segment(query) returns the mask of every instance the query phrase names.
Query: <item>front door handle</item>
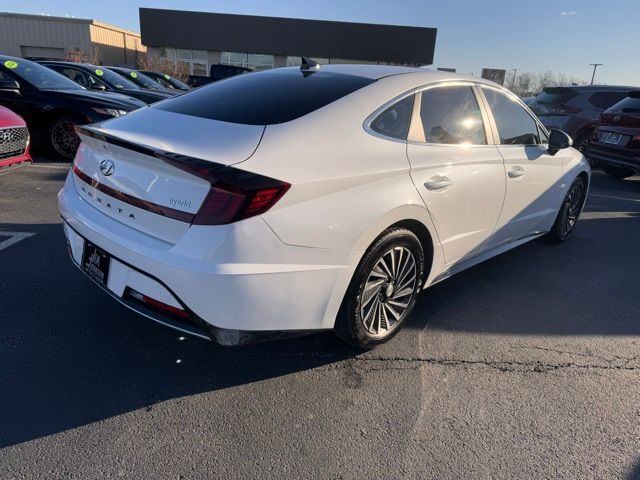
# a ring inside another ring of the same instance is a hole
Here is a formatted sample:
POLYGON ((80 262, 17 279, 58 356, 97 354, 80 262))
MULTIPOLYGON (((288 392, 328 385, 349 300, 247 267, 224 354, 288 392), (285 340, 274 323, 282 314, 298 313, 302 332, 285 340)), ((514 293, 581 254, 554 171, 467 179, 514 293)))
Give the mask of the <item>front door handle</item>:
POLYGON ((436 175, 428 179, 429 180, 423 184, 429 190, 438 190, 452 185, 452 181, 445 176, 436 175))
POLYGON ((509 170, 508 174, 510 178, 517 178, 521 177, 525 175, 525 172, 523 168, 519 166, 515 166, 510 170, 509 170))

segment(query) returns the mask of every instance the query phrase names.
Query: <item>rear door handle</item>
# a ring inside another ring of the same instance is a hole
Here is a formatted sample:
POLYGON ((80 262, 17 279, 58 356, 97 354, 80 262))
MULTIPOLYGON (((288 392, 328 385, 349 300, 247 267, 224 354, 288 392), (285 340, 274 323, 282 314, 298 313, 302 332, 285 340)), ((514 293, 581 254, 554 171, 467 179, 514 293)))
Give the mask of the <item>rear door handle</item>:
POLYGON ((429 180, 423 184, 429 190, 438 190, 452 185, 452 181, 445 176, 437 175, 427 179, 429 180))
POLYGON ((515 166, 510 170, 509 170, 508 174, 510 178, 517 178, 521 177, 525 175, 525 172, 523 168, 519 166, 515 166))

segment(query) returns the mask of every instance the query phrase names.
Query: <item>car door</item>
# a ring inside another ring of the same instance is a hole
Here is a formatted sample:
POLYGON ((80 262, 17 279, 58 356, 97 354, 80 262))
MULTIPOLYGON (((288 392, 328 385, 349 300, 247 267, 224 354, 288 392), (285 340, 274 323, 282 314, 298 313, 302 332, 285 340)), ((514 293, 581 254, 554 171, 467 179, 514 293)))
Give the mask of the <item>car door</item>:
POLYGON ((479 100, 477 89, 473 83, 442 83, 422 89, 416 96, 411 126, 408 138, 407 152, 411 167, 411 176, 431 215, 443 248, 446 264, 483 252, 496 224, 504 201, 505 183, 503 160, 492 140, 490 132, 486 127, 488 118, 479 100))
POLYGON ((498 139, 498 149, 504 160, 504 173, 506 185, 505 202, 489 246, 493 247, 548 230, 553 224, 562 192, 561 182, 563 167, 562 153, 553 156, 548 153, 546 133, 536 120, 521 104, 515 95, 498 88, 483 85, 480 89, 487 107, 496 139, 498 139))

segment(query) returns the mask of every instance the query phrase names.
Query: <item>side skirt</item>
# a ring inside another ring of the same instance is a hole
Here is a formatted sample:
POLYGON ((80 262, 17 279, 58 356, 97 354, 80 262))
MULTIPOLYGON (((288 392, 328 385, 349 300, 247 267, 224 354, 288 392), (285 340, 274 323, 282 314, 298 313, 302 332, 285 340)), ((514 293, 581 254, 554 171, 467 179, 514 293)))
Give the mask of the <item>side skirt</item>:
POLYGON ((460 261, 441 274, 434 278, 432 282, 424 286, 423 290, 442 281, 462 271, 474 266, 487 260, 521 245, 541 236, 548 232, 535 232, 520 238, 494 247, 489 250, 480 253, 472 257, 460 261))

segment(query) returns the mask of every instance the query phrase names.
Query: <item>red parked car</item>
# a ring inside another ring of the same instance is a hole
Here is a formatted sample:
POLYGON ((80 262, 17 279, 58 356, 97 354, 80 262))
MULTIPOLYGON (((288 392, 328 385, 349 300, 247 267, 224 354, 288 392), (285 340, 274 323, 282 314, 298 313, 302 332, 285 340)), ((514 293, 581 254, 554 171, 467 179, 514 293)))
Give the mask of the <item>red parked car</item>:
POLYGON ((602 113, 599 125, 591 143, 590 156, 600 162, 604 171, 610 175, 619 178, 625 178, 640 173, 640 91, 632 91, 628 97, 617 103, 602 113))
POLYGON ((29 142, 30 138, 25 121, 21 117, 5 107, 0 106, 0 171, 10 166, 27 165, 32 162, 29 152, 29 142))

